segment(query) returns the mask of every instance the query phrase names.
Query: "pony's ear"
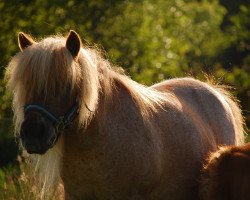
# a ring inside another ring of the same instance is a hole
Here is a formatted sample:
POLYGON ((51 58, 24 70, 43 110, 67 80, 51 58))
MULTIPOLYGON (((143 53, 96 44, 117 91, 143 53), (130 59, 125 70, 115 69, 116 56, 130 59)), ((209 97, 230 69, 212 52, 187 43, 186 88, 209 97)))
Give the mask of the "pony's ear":
POLYGON ((80 50, 81 46, 81 40, 79 36, 75 31, 71 30, 70 31, 67 37, 66 42, 66 47, 73 57, 74 58, 76 58, 80 50))
POLYGON ((30 46, 35 43, 33 39, 29 36, 21 32, 19 32, 18 37, 18 42, 20 50, 22 51, 26 48, 30 46))

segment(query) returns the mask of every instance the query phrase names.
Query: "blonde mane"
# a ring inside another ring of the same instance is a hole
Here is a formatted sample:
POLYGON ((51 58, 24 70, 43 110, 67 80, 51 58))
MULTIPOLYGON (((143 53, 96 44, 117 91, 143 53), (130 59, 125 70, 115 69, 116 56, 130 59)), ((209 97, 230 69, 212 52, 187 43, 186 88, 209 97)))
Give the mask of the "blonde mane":
MULTIPOLYGON (((137 83, 124 74, 113 69, 110 63, 102 57, 101 53, 92 48, 81 48, 77 58, 74 60, 70 53, 65 47, 65 43, 66 39, 62 37, 51 37, 43 39, 39 42, 34 44, 23 51, 14 56, 7 68, 6 75, 6 79, 8 82, 8 86, 14 95, 13 101, 15 132, 17 136, 20 131, 20 127, 24 119, 24 105, 36 97, 42 99, 45 103, 48 98, 56 98, 58 94, 68 91, 69 95, 76 91, 81 105, 79 113, 79 127, 86 128, 98 109, 98 104, 100 93, 104 96, 104 105, 111 101, 114 94, 113 91, 116 83, 122 85, 131 96, 133 100, 139 109, 144 119, 149 123, 149 118, 152 112, 156 112, 156 108, 161 106, 168 98, 161 93, 137 83), (66 87, 70 84, 70 88, 66 87)), ((63 142, 60 140, 53 149, 50 149, 44 156, 33 155, 31 156, 35 163, 36 168, 42 175, 44 186, 43 192, 52 185, 59 176, 59 172, 62 154, 63 142)))

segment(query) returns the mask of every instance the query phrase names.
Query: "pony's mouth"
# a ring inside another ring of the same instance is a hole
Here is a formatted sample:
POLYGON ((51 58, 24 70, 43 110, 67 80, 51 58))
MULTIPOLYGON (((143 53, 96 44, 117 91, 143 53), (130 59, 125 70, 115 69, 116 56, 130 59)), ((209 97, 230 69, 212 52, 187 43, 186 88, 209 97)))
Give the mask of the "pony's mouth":
POLYGON ((27 148, 26 146, 26 151, 30 154, 38 154, 42 155, 46 153, 48 149, 46 148, 37 149, 27 148))
POLYGON ((56 135, 54 135, 44 144, 42 144, 37 141, 33 142, 31 141, 27 142, 25 139, 20 140, 22 141, 22 145, 29 154, 41 154, 39 155, 45 154, 48 150, 54 146, 57 140, 57 139, 56 135))

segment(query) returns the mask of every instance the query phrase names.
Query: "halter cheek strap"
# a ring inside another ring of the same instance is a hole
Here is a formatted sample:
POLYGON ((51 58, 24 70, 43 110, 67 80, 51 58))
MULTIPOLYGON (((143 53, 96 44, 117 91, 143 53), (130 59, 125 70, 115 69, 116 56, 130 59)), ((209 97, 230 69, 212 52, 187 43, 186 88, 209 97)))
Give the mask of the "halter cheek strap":
POLYGON ((53 124, 56 130, 57 134, 58 135, 71 125, 73 121, 79 113, 79 105, 77 101, 64 115, 60 116, 58 116, 51 112, 46 106, 38 104, 29 104, 25 105, 24 110, 25 117, 30 111, 36 111, 40 113, 49 119, 53 124))

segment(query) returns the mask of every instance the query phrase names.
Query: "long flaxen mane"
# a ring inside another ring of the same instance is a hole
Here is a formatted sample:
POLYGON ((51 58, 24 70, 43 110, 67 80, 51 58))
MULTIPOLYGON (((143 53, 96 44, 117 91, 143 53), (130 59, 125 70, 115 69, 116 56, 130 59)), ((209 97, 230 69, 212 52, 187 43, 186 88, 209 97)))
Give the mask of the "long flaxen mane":
MULTIPOLYGON (((14 114, 15 132, 18 137, 20 130, 20 126, 24 119, 24 106, 31 98, 42 96, 45 103, 47 99, 55 99, 60 92, 68 91, 69 95, 76 90, 80 103, 80 108, 78 120, 79 127, 86 128, 91 120, 94 116, 100 102, 100 93, 104 98, 102 103, 105 109, 105 104, 109 104, 115 94, 113 91, 117 83, 123 86, 129 93, 133 99, 146 123, 150 123, 149 119, 152 112, 156 111, 157 107, 161 107, 162 103, 167 99, 171 101, 171 94, 166 98, 163 93, 158 92, 151 88, 147 88, 135 82, 121 72, 118 72, 112 68, 110 63, 102 57, 101 53, 92 48, 84 47, 81 48, 77 58, 73 58, 65 46, 66 38, 53 36, 34 43, 23 51, 13 57, 7 68, 6 75, 8 86, 13 93, 13 104, 14 114), (70 85, 70 89, 68 90, 68 85, 70 85)), ((52 185, 59 177, 61 159, 62 155, 63 142, 60 138, 56 145, 43 156, 35 155, 31 156, 35 163, 36 169, 41 173, 44 191, 52 185)), ((105 124, 104 121, 99 124, 105 124)), ((105 117, 100 119, 105 120, 105 117)))

